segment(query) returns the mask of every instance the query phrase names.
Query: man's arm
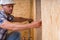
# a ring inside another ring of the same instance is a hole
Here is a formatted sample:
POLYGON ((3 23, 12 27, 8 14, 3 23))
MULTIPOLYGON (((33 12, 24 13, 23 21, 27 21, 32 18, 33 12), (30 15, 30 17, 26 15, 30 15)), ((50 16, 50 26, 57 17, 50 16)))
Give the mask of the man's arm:
POLYGON ((22 22, 26 21, 31 22, 34 20, 30 18, 28 18, 18 17, 14 17, 13 22, 22 22))
POLYGON ((3 29, 4 28, 10 30, 23 30, 31 28, 35 28, 41 26, 41 21, 35 22, 33 22, 29 24, 25 24, 23 25, 19 23, 12 23, 6 20, 0 25, 3 29))

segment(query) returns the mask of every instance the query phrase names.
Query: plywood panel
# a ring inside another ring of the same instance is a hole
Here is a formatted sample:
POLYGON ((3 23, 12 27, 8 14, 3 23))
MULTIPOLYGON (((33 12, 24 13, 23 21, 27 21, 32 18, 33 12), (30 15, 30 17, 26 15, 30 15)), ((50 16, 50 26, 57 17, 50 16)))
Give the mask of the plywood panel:
POLYGON ((41 0, 41 7, 42 19, 42 40, 60 40, 60 0, 41 0))

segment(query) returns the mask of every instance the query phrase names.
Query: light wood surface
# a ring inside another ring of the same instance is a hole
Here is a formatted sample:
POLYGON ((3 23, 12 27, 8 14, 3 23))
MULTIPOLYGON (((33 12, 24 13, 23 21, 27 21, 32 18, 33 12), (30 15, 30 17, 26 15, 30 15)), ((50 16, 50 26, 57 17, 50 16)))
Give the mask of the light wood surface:
POLYGON ((41 8, 42 20, 42 40, 60 40, 60 0, 41 0, 41 8))

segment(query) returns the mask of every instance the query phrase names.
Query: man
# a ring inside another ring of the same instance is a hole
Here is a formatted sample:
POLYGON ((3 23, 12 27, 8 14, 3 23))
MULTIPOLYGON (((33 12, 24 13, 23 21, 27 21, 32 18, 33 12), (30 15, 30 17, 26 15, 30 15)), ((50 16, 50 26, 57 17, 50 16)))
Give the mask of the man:
POLYGON ((23 25, 19 23, 15 23, 17 22, 13 23, 10 21, 14 21, 14 19, 12 15, 11 16, 13 9, 13 8, 15 4, 13 0, 0 0, 0 5, 2 6, 2 10, 0 12, 0 26, 1 28, 14 31, 14 32, 11 33, 7 38, 7 40, 20 40, 19 35, 20 35, 18 31, 17 33, 18 30, 23 30, 31 28, 37 28, 42 25, 40 23, 42 22, 40 21, 36 21, 29 24, 25 24, 23 25))

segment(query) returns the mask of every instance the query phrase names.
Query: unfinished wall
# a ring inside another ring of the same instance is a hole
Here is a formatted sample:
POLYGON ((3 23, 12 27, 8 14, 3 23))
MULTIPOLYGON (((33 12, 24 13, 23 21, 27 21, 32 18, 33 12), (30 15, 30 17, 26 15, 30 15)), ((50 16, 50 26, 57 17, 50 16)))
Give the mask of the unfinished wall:
MULTIPOLYGON (((27 18, 31 18, 32 12, 32 2, 31 4, 32 0, 13 0, 17 3, 16 4, 14 7, 13 15, 16 17, 22 17, 27 18)), ((29 30, 25 30, 21 31, 21 40, 33 40, 33 36, 32 38, 33 34, 33 29, 27 29, 29 30)), ((27 22, 22 22, 26 24, 29 22, 25 21, 27 22)))
POLYGON ((15 0, 16 4, 14 7, 14 10, 13 15, 18 17, 22 17, 29 18, 30 16, 30 0, 15 0), (27 15, 26 16, 26 14, 27 14, 27 15))
POLYGON ((60 40, 60 0, 41 0, 41 8, 42 20, 42 40, 60 40))

